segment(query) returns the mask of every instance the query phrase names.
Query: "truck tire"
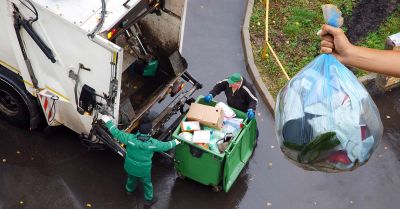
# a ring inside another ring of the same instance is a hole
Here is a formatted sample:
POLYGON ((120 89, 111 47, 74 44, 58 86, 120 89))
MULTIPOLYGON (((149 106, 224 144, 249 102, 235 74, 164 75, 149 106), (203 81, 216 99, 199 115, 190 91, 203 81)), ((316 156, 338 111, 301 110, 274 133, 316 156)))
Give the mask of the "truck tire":
POLYGON ((15 125, 22 126, 27 126, 29 123, 29 112, 26 105, 19 95, 16 91, 5 84, 5 83, 1 82, 0 85, 0 117, 11 123, 15 125))
POLYGON ((16 126, 29 127, 32 129, 37 128, 41 117, 39 108, 35 99, 26 89, 22 79, 20 76, 1 66, 0 67, 0 118, 7 121, 16 126))

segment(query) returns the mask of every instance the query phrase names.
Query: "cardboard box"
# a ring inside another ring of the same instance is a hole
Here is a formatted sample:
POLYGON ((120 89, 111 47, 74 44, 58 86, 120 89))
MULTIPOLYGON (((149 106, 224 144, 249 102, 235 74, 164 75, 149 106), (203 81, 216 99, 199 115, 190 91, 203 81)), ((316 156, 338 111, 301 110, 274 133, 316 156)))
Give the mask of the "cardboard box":
POLYGON ((200 124, 208 126, 219 130, 222 128, 223 124, 223 113, 222 109, 217 107, 213 107, 196 103, 192 103, 189 110, 187 115, 187 119, 191 121, 199 121, 200 124))
POLYGON ((200 125, 201 124, 197 121, 187 121, 185 122, 181 122, 181 131, 184 132, 192 132, 201 130, 200 125))

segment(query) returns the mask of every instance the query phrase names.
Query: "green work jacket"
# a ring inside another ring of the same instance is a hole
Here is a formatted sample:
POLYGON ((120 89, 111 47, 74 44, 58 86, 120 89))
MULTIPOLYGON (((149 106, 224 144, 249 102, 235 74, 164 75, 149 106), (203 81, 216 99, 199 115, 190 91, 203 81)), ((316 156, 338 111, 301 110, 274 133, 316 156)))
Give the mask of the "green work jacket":
POLYGON ((140 177, 144 177, 151 174, 152 159, 154 152, 159 152, 166 151, 175 147, 176 145, 175 141, 163 142, 153 138, 148 135, 140 134, 133 134, 127 133, 118 129, 113 122, 109 121, 106 125, 113 137, 121 143, 126 145, 126 149, 127 153, 125 159, 124 167, 127 173, 133 176, 140 177), (145 141, 138 140, 138 137, 148 137, 149 139, 145 141))

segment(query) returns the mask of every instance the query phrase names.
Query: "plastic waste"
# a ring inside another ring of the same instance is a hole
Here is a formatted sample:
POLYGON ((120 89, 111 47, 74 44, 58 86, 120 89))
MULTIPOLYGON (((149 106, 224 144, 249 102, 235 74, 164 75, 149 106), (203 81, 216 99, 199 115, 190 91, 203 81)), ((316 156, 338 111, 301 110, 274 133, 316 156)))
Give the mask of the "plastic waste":
MULTIPOLYGON (((275 111, 275 119, 277 136, 280 147, 285 156, 293 163, 307 170, 313 170, 327 172, 336 172, 353 170, 366 163, 382 138, 383 128, 378 109, 364 87, 351 72, 332 55, 328 54, 322 54, 316 58, 291 79, 285 87, 278 93, 275 111)), ((328 24, 339 28, 343 22, 340 11, 333 5, 323 5, 324 19, 328 24)))

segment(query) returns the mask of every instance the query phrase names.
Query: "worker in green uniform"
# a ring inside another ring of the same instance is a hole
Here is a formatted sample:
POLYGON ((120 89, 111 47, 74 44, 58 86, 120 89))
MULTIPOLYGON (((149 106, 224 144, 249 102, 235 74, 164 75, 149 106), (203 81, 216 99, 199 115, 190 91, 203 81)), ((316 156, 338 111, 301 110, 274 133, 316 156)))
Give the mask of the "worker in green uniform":
POLYGON ((151 129, 151 123, 145 123, 140 126, 139 130, 136 134, 132 134, 119 130, 111 120, 110 116, 103 115, 101 119, 105 122, 106 126, 114 138, 126 146, 127 153, 125 159, 124 168, 128 175, 127 182, 125 188, 128 193, 131 193, 135 190, 137 181, 141 181, 144 186, 145 205, 153 205, 157 200, 157 198, 153 196, 153 188, 151 180, 151 175, 152 159, 154 152, 160 152, 170 150, 180 143, 178 140, 163 142, 153 138, 148 134, 151 129))

